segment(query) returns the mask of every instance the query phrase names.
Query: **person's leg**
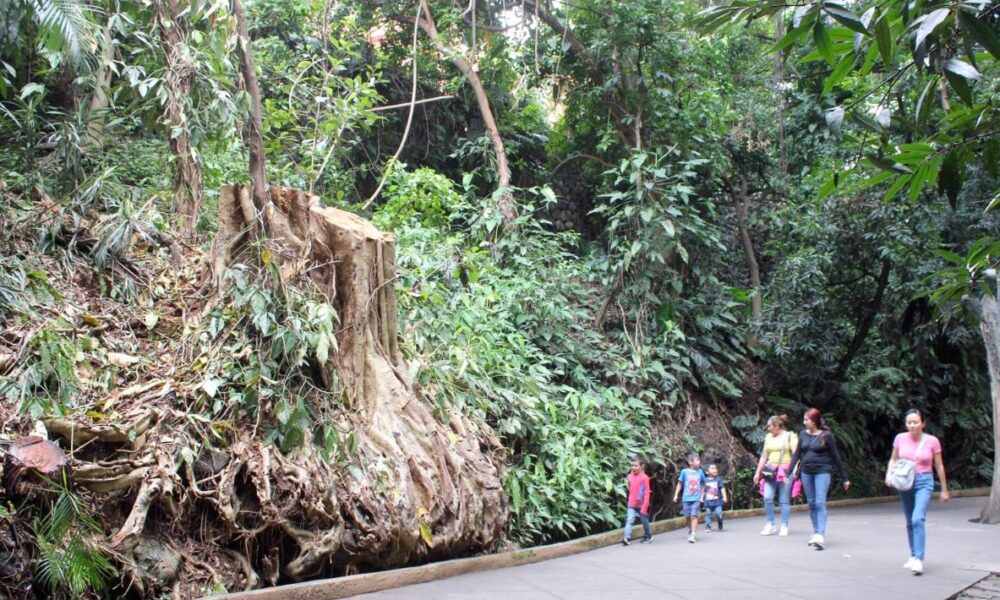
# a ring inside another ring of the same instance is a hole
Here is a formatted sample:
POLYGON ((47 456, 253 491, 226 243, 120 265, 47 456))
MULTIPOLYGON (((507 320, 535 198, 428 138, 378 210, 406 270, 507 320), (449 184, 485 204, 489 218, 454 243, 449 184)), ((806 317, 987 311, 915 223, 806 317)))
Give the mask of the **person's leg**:
POLYGON ((915 556, 914 547, 914 541, 912 521, 912 516, 914 508, 915 493, 915 489, 911 489, 904 491, 900 491, 901 506, 905 517, 909 549, 909 554, 911 558, 915 556))
POLYGON ((713 510, 715 510, 718 522, 718 531, 722 531, 724 526, 723 519, 723 506, 719 505, 713 510))
POLYGON ((816 517, 814 523, 814 531, 821 536, 825 536, 828 515, 826 503, 832 476, 832 473, 819 473, 814 476, 814 483, 815 501, 810 497, 811 514, 813 502, 815 505, 815 509, 816 517))
POLYGON ((774 501, 776 490, 776 482, 773 480, 765 480, 763 501, 765 510, 765 514, 767 523, 773 526, 775 519, 775 514, 774 501))
POLYGON ((809 508, 809 513, 814 533, 819 533, 818 529, 816 505, 816 499, 815 476, 808 473, 802 472, 800 476, 802 483, 803 490, 806 496, 809 508))
POLYGON ((627 510, 627 514, 625 523, 624 528, 624 532, 623 537, 625 541, 630 540, 633 526, 633 523, 637 513, 636 509, 629 507, 627 510))
POLYGON ((644 533, 644 537, 647 541, 652 538, 652 533, 650 521, 647 514, 640 513, 639 515, 642 525, 644 533))
POLYGON ((781 520, 781 524, 783 527, 787 527, 789 523, 790 513, 790 496, 792 484, 791 480, 786 478, 778 487, 778 501, 780 506, 781 520))
POLYGON ((706 505, 704 511, 705 509, 705 519, 706 531, 712 530, 713 520, 713 515, 714 509, 706 505))
POLYGON ((926 541, 926 516, 933 490, 933 476, 928 473, 922 473, 917 475, 913 488, 914 496, 911 519, 913 556, 922 561, 925 555, 926 541))

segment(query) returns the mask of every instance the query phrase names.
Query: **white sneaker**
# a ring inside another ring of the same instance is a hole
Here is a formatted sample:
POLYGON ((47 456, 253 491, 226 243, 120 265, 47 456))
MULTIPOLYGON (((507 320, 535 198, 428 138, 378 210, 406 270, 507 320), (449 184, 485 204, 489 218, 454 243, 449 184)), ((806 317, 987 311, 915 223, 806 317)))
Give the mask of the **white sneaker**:
POLYGON ((769 536, 774 534, 776 530, 772 523, 767 523, 761 531, 759 535, 765 536, 769 536))
POLYGON ((922 575, 923 569, 922 560, 914 558, 912 561, 910 568, 914 575, 922 575))
POLYGON ((779 537, 786 537, 789 535, 788 531, 788 527, 784 525, 781 525, 779 533, 779 537))
POLYGON ((688 542, 691 543, 696 543, 696 537, 695 533, 690 533, 688 537, 688 542))
POLYGON ((908 559, 903 565, 904 570, 905 569, 911 569, 913 565, 913 561, 917 560, 912 556, 908 558, 908 559))
POLYGON ((813 546, 816 542, 819 535, 814 533, 809 539, 807 543, 808 546, 813 546))
POLYGON ((825 550, 825 540, 823 535, 817 535, 816 540, 813 545, 816 550, 825 550))

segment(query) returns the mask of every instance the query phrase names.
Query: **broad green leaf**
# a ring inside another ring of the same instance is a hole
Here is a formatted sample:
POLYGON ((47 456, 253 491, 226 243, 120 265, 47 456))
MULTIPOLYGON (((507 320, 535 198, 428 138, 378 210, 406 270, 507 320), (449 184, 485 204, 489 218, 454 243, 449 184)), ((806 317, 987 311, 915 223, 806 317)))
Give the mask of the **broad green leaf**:
POLYGON ((965 77, 956 74, 946 69, 944 73, 949 84, 956 92, 959 96, 968 106, 972 106, 973 102, 972 93, 965 77))
POLYGON ((982 75, 971 65, 959 59, 953 58, 945 63, 943 68, 948 72, 957 75, 966 79, 977 80, 981 79, 982 75))
POLYGON ((32 82, 25 85, 22 89, 20 95, 20 99, 23 100, 34 94, 41 93, 45 92, 45 87, 37 82, 32 82))
POLYGON ((914 48, 920 48, 923 46, 926 39, 937 27, 943 23, 950 13, 949 8, 940 8, 924 15, 918 19, 920 25, 915 34, 914 39, 914 48))
POLYGON ((821 94, 825 95, 833 90, 834 87, 839 84, 855 64, 855 55, 851 53, 843 55, 837 64, 832 73, 827 79, 821 94))
POLYGON ((899 191, 909 182, 912 177, 911 175, 901 175, 888 189, 883 197, 883 201, 887 202, 894 198, 899 191))
POLYGON ((921 126, 927 119, 933 99, 933 92, 937 85, 938 81, 938 77, 931 77, 927 83, 918 100, 915 112, 915 120, 917 125, 921 126))
POLYGON ((792 45, 804 37, 809 30, 809 26, 802 26, 791 30, 780 40, 772 46, 771 51, 775 52, 783 50, 792 45))
POLYGON ((832 42, 828 31, 821 19, 817 19, 814 25, 813 34, 816 47, 819 52, 829 64, 833 65, 835 61, 832 42))
POLYGON ((884 13, 876 20, 875 27, 876 40, 883 62, 886 67, 891 67, 894 61, 893 52, 894 54, 894 45, 891 34, 891 27, 889 21, 889 13, 884 13))
POLYGON ((963 7, 958 10, 957 15, 960 28, 986 49, 991 54, 1000 61, 1000 40, 992 28, 963 7))
POLYGON ((840 23, 849 29, 858 33, 866 35, 868 34, 867 28, 860 18, 852 12, 841 6, 829 3, 823 4, 823 10, 840 23))

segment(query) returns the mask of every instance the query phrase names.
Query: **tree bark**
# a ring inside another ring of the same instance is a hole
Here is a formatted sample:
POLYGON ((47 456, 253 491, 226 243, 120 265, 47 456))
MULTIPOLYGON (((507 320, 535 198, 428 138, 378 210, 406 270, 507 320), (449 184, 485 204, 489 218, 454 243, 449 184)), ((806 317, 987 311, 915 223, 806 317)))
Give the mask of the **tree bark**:
MULTIPOLYGON (((237 26, 238 40, 237 45, 244 88, 250 99, 250 118, 247 130, 247 143, 249 151, 249 171, 252 184, 251 197, 254 206, 259 213, 269 203, 268 188, 265 172, 265 157, 262 138, 262 113, 260 93, 254 63, 251 41, 246 20, 240 0, 231 0, 231 7, 237 26)), ((258 218, 251 226, 255 228, 260 224, 258 218)))
MULTIPOLYGON (((782 174, 787 174, 788 170, 787 157, 783 90, 785 53, 783 49, 775 53, 775 60, 773 78, 773 90, 775 101, 778 130, 779 162, 779 169, 782 174)), ((784 24, 783 17, 784 11, 780 10, 775 14, 775 42, 780 41, 784 34, 784 24)))
MULTIPOLYGON (((759 323, 763 315, 760 271, 749 229, 749 211, 750 203, 747 176, 740 171, 738 184, 728 177, 724 178, 729 188, 735 209, 738 232, 743 246, 745 258, 747 262, 751 285, 753 289, 751 300, 752 320, 759 323)), ((756 334, 751 331, 747 337, 747 345, 751 348, 757 347, 758 341, 756 334)))
POLYGON ((994 462, 993 476, 990 495, 981 512, 980 519, 982 523, 995 524, 1000 523, 1000 303, 996 297, 984 296, 980 301, 981 312, 980 329, 986 350, 991 389, 993 416, 994 462))
POLYGON ((177 0, 154 0, 153 7, 156 21, 160 34, 166 60, 165 79, 167 94, 165 108, 167 124, 170 129, 170 146, 175 159, 174 172, 174 197, 176 209, 180 219, 180 237, 189 242, 195 239, 198 216, 203 199, 201 168, 187 131, 188 121, 183 104, 190 93, 195 66, 186 49, 189 27, 179 8, 177 0))
POLYGON ((88 148, 100 142, 104 132, 104 113, 109 105, 109 89, 111 77, 111 70, 114 53, 114 43, 110 23, 106 23, 103 29, 101 45, 100 62, 95 73, 94 89, 89 104, 87 116, 87 126, 83 138, 83 145, 88 148))
MULTIPOLYGON (((319 291, 340 317, 335 342, 325 363, 319 365, 330 394, 319 396, 326 404, 313 409, 335 422, 342 422, 356 439, 358 448, 346 459, 353 466, 347 469, 299 455, 284 456, 251 440, 231 448, 234 459, 221 474, 218 489, 224 491, 219 513, 231 532, 263 531, 262 516, 240 508, 239 494, 227 492, 240 486, 242 472, 251 472, 261 505, 269 506, 281 487, 286 497, 302 498, 304 507, 324 505, 322 510, 282 508, 283 529, 299 550, 274 558, 282 561, 281 574, 290 580, 300 580, 329 572, 330 565, 376 565, 381 568, 484 550, 499 540, 507 521, 507 505, 500 481, 504 452, 489 427, 456 413, 442 421, 432 415, 433 400, 409 379, 410 368, 400 353, 394 282, 397 277, 393 237, 352 213, 320 206, 319 199, 299 190, 271 186, 269 202, 260 214, 272 236, 265 243, 279 250, 270 254, 284 285, 319 291)), ((226 249, 231 261, 249 241, 246 215, 252 211, 247 187, 225 186, 220 195, 220 214, 228 216, 225 229, 221 225, 215 248, 226 249)))
POLYGON ((875 293, 870 301, 862 307, 860 319, 847 349, 838 364, 835 372, 819 395, 816 402, 817 407, 823 409, 836 394, 851 364, 862 348, 870 330, 880 309, 889 280, 892 265, 888 259, 882 259, 882 267, 877 280, 875 293))
POLYGON ((476 97, 478 108, 488 136, 492 144, 497 163, 498 189, 497 205, 503 216, 505 225, 510 225, 517 216, 510 187, 511 176, 503 141, 488 98, 482 83, 474 67, 465 57, 454 49, 448 47, 441 39, 436 27, 435 21, 425 0, 420 0, 422 15, 417 24, 427 34, 440 54, 450 60, 467 80, 476 97))

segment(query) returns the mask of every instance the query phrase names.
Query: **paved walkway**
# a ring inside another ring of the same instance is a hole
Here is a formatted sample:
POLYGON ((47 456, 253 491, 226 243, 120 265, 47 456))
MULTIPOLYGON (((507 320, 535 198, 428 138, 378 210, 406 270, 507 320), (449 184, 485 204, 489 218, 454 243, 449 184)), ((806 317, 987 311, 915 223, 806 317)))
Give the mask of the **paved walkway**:
POLYGON ((917 577, 901 567, 908 556, 904 519, 898 502, 830 510, 826 551, 816 551, 806 545, 810 532, 808 513, 792 513, 790 537, 760 537, 761 518, 729 519, 724 533, 700 533, 696 544, 687 544, 685 531, 672 531, 656 536, 651 545, 614 546, 533 564, 471 574, 359 596, 366 600, 434 599, 439 600, 605 600, 653 599, 742 600, 898 600, 944 600, 1000 569, 1000 526, 987 526, 970 523, 969 519, 977 517, 985 498, 957 498, 944 505, 934 499, 928 518, 928 544, 924 576, 917 577))

